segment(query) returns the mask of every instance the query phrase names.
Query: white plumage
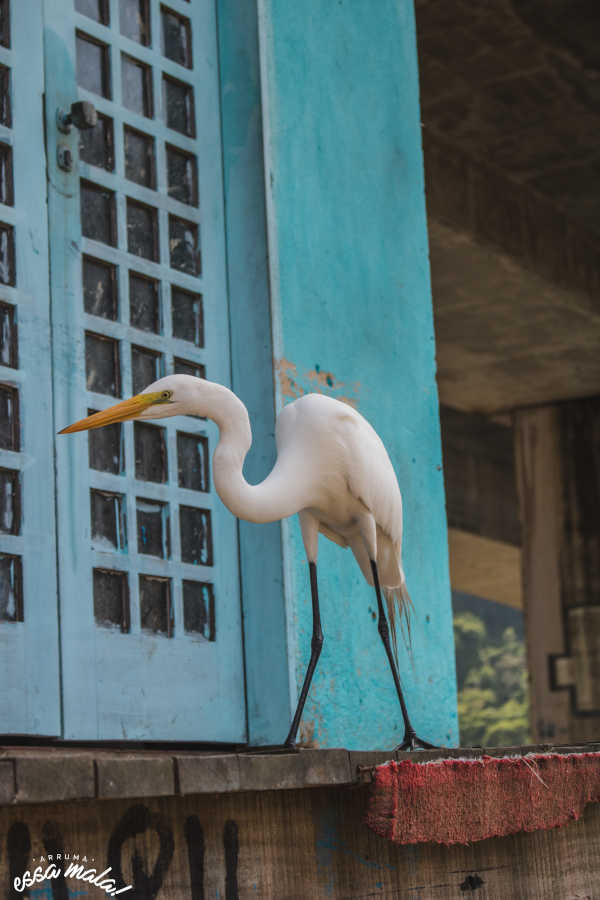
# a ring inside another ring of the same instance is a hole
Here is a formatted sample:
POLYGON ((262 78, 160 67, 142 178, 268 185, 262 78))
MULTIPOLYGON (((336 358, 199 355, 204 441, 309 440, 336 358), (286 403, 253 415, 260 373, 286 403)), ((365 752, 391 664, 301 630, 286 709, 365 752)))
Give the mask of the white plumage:
MULTIPOLYGON (((383 442, 365 418, 349 405, 324 395, 310 393, 285 406, 276 419, 277 460, 270 474, 260 484, 250 485, 243 476, 243 462, 253 440, 246 406, 224 386, 178 373, 159 379, 137 396, 67 427, 64 432, 79 431, 129 419, 144 420, 186 414, 205 416, 216 422, 221 436, 213 455, 213 476, 215 488, 225 505, 239 518, 258 523, 272 522, 298 513, 311 574, 314 625, 311 663, 287 745, 291 747, 322 642, 316 580, 316 569, 319 533, 343 547, 350 547, 368 584, 375 586, 379 602, 379 585, 386 596, 395 644, 394 598, 406 616, 409 603, 401 557, 402 529, 402 500, 396 476, 383 442)), ((417 738, 408 719, 387 636, 387 622, 380 606, 380 632, 388 654, 406 725, 405 745, 431 746, 417 738)))

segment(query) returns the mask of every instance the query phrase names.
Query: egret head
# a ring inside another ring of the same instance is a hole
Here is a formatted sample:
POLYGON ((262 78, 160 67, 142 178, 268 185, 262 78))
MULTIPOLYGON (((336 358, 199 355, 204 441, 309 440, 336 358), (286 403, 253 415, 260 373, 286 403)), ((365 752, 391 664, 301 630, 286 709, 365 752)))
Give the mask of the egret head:
POLYGON ((141 393, 99 412, 93 414, 62 429, 59 433, 63 434, 103 427, 107 425, 130 420, 141 420, 156 419, 185 414, 203 415, 202 404, 203 395, 207 392, 210 383, 190 375, 174 374, 162 378, 146 387, 141 393))

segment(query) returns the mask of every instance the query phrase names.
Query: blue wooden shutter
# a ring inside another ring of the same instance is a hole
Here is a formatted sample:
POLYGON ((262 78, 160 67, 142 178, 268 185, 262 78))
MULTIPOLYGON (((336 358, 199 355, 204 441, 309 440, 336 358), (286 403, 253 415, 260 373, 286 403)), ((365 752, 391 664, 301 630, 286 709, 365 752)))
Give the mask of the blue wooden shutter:
MULTIPOLYGON (((213 2, 141 0, 45 0, 46 103, 55 410, 58 427, 133 394, 162 374, 185 370, 228 385, 230 376, 215 18, 213 2), (56 113, 78 99, 91 101, 99 112, 98 125, 92 131, 63 133, 55 127, 56 113), (71 151, 72 171, 63 171, 56 160, 71 151)), ((56 439, 59 578, 65 738, 225 741, 245 740, 245 717, 236 522, 212 491, 208 460, 218 437, 212 422, 179 418, 56 439)))
POLYGON ((51 366, 45 170, 42 111, 43 81, 42 18, 37 0, 5 0, 0 9, 0 733, 50 735, 60 734, 60 716, 54 510, 54 471, 52 425, 51 366))

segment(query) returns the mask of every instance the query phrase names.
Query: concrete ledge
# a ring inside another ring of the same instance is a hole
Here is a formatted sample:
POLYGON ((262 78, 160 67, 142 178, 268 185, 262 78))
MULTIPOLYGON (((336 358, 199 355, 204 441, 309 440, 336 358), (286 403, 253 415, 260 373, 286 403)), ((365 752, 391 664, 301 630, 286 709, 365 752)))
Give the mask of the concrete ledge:
POLYGON ((154 796, 169 796, 175 794, 175 773, 172 759, 168 757, 129 755, 115 758, 111 756, 98 758, 95 762, 97 773, 97 797, 102 798, 128 798, 154 796))
POLYGON ((94 799, 113 799, 298 789, 338 785, 354 785, 371 781, 374 768, 392 759, 425 762, 443 758, 519 755, 535 752, 579 753, 600 751, 600 743, 568 746, 542 745, 499 748, 462 748, 400 753, 389 751, 348 751, 344 749, 307 749, 294 753, 248 751, 235 753, 182 750, 117 750, 98 748, 72 748, 61 746, 35 747, 0 747, 0 806, 94 799))

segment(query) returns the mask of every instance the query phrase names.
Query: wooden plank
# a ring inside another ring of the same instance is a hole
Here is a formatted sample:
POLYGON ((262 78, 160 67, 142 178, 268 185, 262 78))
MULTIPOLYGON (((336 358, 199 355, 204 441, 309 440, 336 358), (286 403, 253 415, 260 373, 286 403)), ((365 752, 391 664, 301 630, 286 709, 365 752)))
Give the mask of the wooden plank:
POLYGON ((534 739, 561 741, 585 739, 582 734, 573 734, 570 726, 569 701, 566 693, 552 690, 549 674, 549 658, 551 654, 564 655, 566 650, 562 622, 560 558, 560 530, 563 513, 560 485, 560 454, 557 409, 546 407, 517 412, 515 419, 516 454, 518 486, 523 529, 523 582, 530 690, 531 722, 534 739))
MULTIPOLYGON (((87 866, 120 874, 119 886, 133 884, 135 895, 162 900, 255 897, 265 900, 299 900, 303 898, 340 898, 359 900, 369 897, 439 900, 452 900, 478 888, 488 900, 595 897, 600 877, 600 806, 589 806, 581 821, 559 829, 484 841, 469 846, 446 848, 438 845, 398 846, 379 838, 362 823, 369 788, 333 788, 271 792, 162 798, 140 802, 123 800, 2 809, 0 813, 0 890, 9 895, 10 878, 39 864, 39 856, 48 852, 87 855, 87 866)), ((64 885, 73 891, 87 888, 84 882, 67 879, 64 885)))
POLYGON ((519 547, 473 534, 454 528, 449 528, 449 553, 451 585, 454 590, 496 601, 517 609, 522 609, 522 593, 521 552, 519 547))

